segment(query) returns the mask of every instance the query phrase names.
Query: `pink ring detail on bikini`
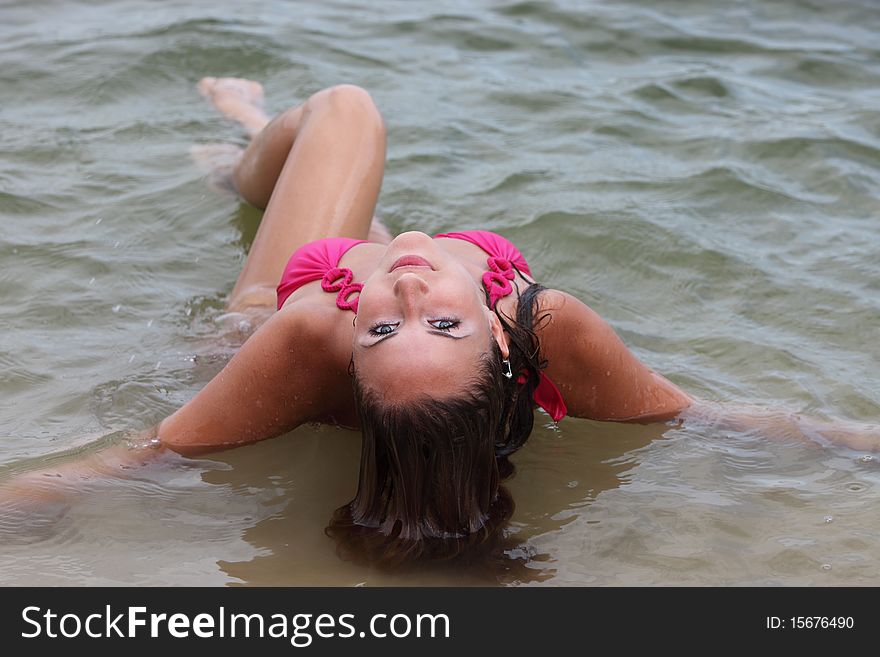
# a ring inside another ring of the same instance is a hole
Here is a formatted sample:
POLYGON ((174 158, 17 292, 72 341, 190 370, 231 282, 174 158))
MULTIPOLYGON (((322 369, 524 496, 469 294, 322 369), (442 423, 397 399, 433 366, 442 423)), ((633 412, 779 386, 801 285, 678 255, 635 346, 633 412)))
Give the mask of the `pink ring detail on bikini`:
POLYGON ((482 277, 482 281, 489 297, 489 307, 494 308, 498 300, 506 296, 511 293, 513 289, 510 282, 515 279, 515 271, 511 262, 504 257, 488 257, 487 261, 490 271, 485 272, 482 277))
POLYGON ((352 283, 353 277, 352 271, 348 268, 342 268, 336 267, 327 271, 323 276, 321 282, 322 289, 327 292, 338 292, 336 299, 336 303, 337 307, 343 310, 351 310, 357 314, 359 295, 363 287, 362 283, 352 283), (358 294, 354 299, 348 299, 352 294, 358 294))

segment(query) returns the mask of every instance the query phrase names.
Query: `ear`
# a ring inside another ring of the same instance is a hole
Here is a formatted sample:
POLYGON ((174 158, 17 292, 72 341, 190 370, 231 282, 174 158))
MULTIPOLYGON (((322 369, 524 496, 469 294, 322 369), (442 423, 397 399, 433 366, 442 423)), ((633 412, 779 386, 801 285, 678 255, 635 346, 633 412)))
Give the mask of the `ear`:
POLYGON ((494 312, 486 308, 489 320, 490 330, 501 351, 503 358, 505 359, 509 358, 509 348, 507 339, 502 324, 494 312))

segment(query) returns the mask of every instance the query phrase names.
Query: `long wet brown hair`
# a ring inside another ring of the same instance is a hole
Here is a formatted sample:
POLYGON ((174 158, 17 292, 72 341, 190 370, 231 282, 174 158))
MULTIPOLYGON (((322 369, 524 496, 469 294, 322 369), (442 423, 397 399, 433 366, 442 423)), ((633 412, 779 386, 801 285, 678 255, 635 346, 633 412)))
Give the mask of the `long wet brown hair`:
POLYGON ((501 482, 513 474, 514 468, 508 457, 526 442, 535 423, 532 396, 545 363, 541 358, 536 326, 545 319, 537 316, 539 295, 544 287, 531 283, 520 296, 515 319, 494 310, 507 335, 512 378, 503 376, 501 351, 493 338, 489 352, 483 354, 462 394, 449 399, 425 398, 405 403, 387 403, 364 387, 353 367, 352 383, 363 434, 358 489, 354 500, 336 510, 326 533, 335 539, 342 555, 352 560, 392 567, 423 560, 480 560, 489 555, 498 556, 503 537, 503 529, 515 509, 512 498, 501 482))

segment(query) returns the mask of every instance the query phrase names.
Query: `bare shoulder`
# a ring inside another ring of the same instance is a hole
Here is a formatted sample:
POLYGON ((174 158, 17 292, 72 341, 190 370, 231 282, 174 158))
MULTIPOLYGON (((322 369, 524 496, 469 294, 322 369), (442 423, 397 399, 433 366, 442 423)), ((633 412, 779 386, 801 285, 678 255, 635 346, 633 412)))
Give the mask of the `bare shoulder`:
POLYGON ((292 303, 288 303, 280 310, 276 314, 285 329, 293 332, 304 341, 319 343, 328 339, 328 330, 339 324, 339 310, 326 303, 322 303, 323 299, 306 297, 292 303))
POLYGON ((288 335, 288 344, 300 351, 303 362, 313 365, 317 376, 332 376, 344 372, 347 379, 347 367, 351 352, 352 324, 350 319, 332 304, 328 304, 324 298, 304 298, 284 307, 277 313, 283 326, 282 330, 288 335))
POLYGON ((574 298, 569 294, 556 289, 547 288, 542 291, 538 297, 538 309, 542 312, 550 312, 561 309, 566 303, 569 298, 574 298))
POLYGON ((589 329, 591 324, 599 326, 606 324, 601 317, 587 305, 569 293, 555 289, 545 289, 538 297, 535 315, 537 322, 536 327, 542 343, 547 340, 554 340, 571 336, 571 331, 589 329))
POLYGON ((548 373, 562 369, 568 370, 573 363, 572 356, 576 343, 581 346, 581 352, 593 352, 597 349, 602 349, 605 344, 619 342, 616 335, 607 323, 587 305, 569 293, 555 289, 546 289, 539 295, 535 315, 535 329, 541 345, 541 352, 551 369, 548 373), (589 347, 585 350, 584 342, 589 342, 589 347))
POLYGON ((284 320, 286 328, 299 349, 304 349, 302 357, 312 363, 315 367, 316 376, 328 376, 334 380, 342 375, 348 380, 348 365, 351 355, 351 343, 353 335, 353 314, 341 312, 334 303, 328 303, 329 294, 316 297, 307 297, 285 306, 277 313, 286 315, 284 320))

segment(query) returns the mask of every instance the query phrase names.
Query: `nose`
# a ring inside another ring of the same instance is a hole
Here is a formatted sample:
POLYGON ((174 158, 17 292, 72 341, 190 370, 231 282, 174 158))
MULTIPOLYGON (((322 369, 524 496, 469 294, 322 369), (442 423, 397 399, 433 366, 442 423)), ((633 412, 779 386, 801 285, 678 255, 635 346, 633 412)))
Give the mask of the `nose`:
POLYGON ((406 272, 399 277, 393 285, 393 289, 396 296, 406 303, 411 304, 426 294, 429 288, 427 282, 422 278, 413 272, 406 272))

